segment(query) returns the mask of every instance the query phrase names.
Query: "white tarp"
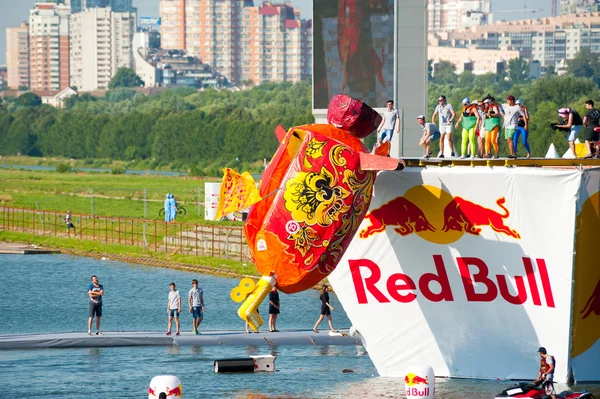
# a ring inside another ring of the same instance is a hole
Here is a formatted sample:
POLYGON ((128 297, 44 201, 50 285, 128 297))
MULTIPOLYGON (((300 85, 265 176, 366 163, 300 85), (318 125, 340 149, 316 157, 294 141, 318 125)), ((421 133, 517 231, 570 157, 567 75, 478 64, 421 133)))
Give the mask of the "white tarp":
MULTIPOLYGON (((401 172, 379 172, 370 211, 342 260, 329 279, 353 324, 363 336, 370 356, 381 376, 401 376, 409 364, 431 365, 438 376, 481 378, 536 378, 539 365, 538 347, 543 346, 557 359, 555 381, 566 382, 569 373, 573 295, 575 229, 577 206, 583 173, 573 169, 511 168, 409 168, 401 172)), ((587 373, 600 380, 600 366, 587 373)))

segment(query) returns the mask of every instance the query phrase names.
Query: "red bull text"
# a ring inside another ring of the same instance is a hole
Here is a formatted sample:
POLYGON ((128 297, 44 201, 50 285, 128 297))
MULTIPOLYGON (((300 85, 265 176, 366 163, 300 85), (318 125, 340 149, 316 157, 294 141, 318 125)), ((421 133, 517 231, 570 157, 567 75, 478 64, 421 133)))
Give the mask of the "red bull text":
MULTIPOLYGON (((542 306, 541 293, 545 301, 545 306, 551 308, 555 307, 553 295, 545 260, 522 257, 524 275, 513 276, 518 293, 512 294, 509 290, 509 284, 505 275, 501 274, 491 276, 489 267, 483 260, 475 257, 457 257, 456 261, 461 278, 466 300, 470 302, 492 302, 499 298, 513 305, 522 305, 530 298, 535 306, 542 306), (533 262, 537 263, 537 273, 542 284, 542 293, 538 287, 533 262), (485 287, 485 292, 475 292, 475 284, 485 287), (526 281, 529 288, 529 296, 526 288, 526 281)), ((436 273, 425 273, 415 279, 403 273, 394 273, 388 277, 384 288, 379 284, 382 276, 381 269, 376 263, 368 259, 361 259, 349 260, 349 265, 357 298, 359 304, 366 304, 373 300, 380 303, 388 303, 392 301, 403 303, 409 303, 415 300, 419 292, 427 300, 434 302, 451 302, 455 300, 454 291, 451 285, 442 255, 432 255, 436 273), (435 292, 430 287, 432 282, 436 283, 435 292)))
POLYGON ((407 397, 425 397, 430 396, 430 389, 429 385, 428 376, 423 377, 410 373, 405 376, 405 389, 407 397))

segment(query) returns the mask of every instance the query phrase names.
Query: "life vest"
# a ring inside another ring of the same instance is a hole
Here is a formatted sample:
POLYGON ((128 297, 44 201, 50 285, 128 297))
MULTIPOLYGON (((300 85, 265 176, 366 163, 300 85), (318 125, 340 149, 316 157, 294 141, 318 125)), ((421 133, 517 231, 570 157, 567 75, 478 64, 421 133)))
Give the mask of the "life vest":
POLYGON ((474 127, 477 121, 476 111, 477 112, 478 112, 477 107, 476 105, 468 105, 470 106, 463 107, 463 114, 462 125, 463 129, 467 130, 467 131, 474 127))
MULTIPOLYGON (((550 369, 550 365, 546 362, 546 358, 544 357, 540 357, 540 373, 543 374, 547 374, 549 369, 550 369)), ((554 356, 548 355, 552 358, 554 366, 555 368, 556 366, 556 362, 554 356)))

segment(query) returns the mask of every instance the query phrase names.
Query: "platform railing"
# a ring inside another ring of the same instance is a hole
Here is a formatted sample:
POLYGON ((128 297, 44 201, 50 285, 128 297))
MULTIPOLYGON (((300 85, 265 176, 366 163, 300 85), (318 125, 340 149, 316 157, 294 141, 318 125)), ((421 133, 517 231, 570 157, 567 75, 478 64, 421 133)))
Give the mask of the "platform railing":
POLYGON ((86 240, 109 244, 116 244, 140 247, 150 251, 214 257, 242 261, 250 259, 242 227, 236 226, 219 226, 129 218, 101 216, 85 214, 72 214, 71 221, 76 229, 68 229, 65 220, 66 213, 50 211, 0 206, 0 230, 27 233, 42 236, 69 238, 75 240, 86 240))

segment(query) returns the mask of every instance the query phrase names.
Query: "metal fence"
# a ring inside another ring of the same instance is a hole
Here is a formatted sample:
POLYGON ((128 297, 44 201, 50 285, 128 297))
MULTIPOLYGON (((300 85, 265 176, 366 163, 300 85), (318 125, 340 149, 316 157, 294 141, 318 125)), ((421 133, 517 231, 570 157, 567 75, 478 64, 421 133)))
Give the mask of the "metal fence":
POLYGON ((79 214, 73 214, 71 220, 76 229, 68 229, 65 220, 66 213, 20 208, 7 207, 1 206, 0 211, 0 227, 5 231, 29 233, 42 236, 65 237, 81 240, 87 240, 109 244, 116 244, 141 247, 151 251, 215 257, 242 261, 250 259, 242 227, 232 226, 215 226, 185 223, 79 214))

